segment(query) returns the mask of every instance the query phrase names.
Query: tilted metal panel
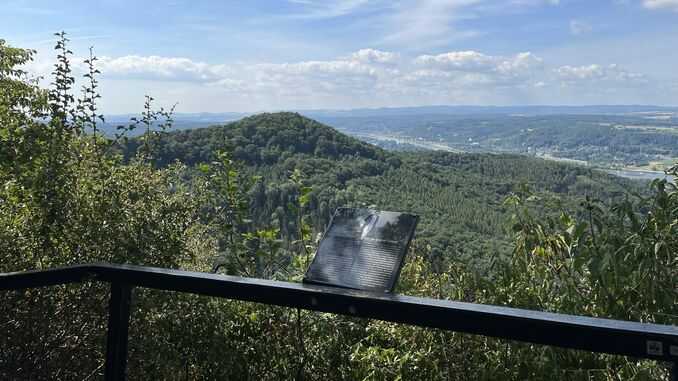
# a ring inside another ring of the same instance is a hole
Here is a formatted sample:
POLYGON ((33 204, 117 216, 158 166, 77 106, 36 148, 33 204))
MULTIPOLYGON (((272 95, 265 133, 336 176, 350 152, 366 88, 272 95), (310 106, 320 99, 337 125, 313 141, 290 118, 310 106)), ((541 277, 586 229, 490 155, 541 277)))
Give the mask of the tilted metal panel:
POLYGON ((368 209, 340 208, 336 212, 320 242, 314 259, 308 269, 303 281, 308 283, 379 292, 393 292, 410 242, 418 221, 418 216, 399 212, 379 211, 368 209))

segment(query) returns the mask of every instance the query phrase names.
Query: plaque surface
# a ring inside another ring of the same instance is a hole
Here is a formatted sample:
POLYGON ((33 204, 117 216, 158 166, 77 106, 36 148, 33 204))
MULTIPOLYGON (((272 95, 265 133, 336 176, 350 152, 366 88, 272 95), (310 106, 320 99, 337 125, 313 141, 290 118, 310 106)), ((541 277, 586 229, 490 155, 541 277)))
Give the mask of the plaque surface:
POLYGON ((365 209, 339 208, 335 213, 319 245, 314 259, 304 277, 304 282, 380 292, 391 292, 395 286, 406 253, 419 217, 411 214, 365 209))

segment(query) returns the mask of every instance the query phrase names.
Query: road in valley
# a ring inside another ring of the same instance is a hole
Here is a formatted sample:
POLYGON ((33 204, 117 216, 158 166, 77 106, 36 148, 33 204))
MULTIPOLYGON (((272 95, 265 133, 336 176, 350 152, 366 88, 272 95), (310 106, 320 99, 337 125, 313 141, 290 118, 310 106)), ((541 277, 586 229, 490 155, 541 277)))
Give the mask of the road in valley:
POLYGON ((450 152, 457 153, 464 153, 465 151, 451 147, 441 142, 437 142, 425 140, 422 138, 418 138, 394 135, 386 135, 370 133, 353 133, 352 135, 362 139, 371 139, 375 140, 396 142, 398 144, 405 144, 429 150, 450 152))

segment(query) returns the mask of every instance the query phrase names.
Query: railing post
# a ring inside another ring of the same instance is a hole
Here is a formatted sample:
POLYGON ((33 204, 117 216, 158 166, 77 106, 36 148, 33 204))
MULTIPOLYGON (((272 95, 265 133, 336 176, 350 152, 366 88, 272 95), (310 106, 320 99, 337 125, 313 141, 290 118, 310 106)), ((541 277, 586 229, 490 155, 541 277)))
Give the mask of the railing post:
POLYGON ((131 286, 118 282, 111 283, 109 307, 109 316, 107 338, 107 347, 105 363, 105 381, 118 381, 126 379, 127 346, 128 344, 128 331, 130 314, 131 286))
POLYGON ((670 381, 678 381, 678 362, 673 362, 671 365, 670 369, 669 378, 670 381))

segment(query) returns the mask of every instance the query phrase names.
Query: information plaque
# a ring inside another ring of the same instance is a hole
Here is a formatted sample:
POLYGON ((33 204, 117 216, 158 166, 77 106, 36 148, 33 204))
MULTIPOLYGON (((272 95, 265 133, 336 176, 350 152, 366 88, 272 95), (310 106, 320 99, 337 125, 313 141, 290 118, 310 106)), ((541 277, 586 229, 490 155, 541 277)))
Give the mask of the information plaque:
POLYGON ((314 259, 306 273, 303 282, 379 292, 392 292, 395 286, 409 245, 418 221, 418 216, 410 214, 366 209, 340 208, 335 213, 319 245, 314 259))

